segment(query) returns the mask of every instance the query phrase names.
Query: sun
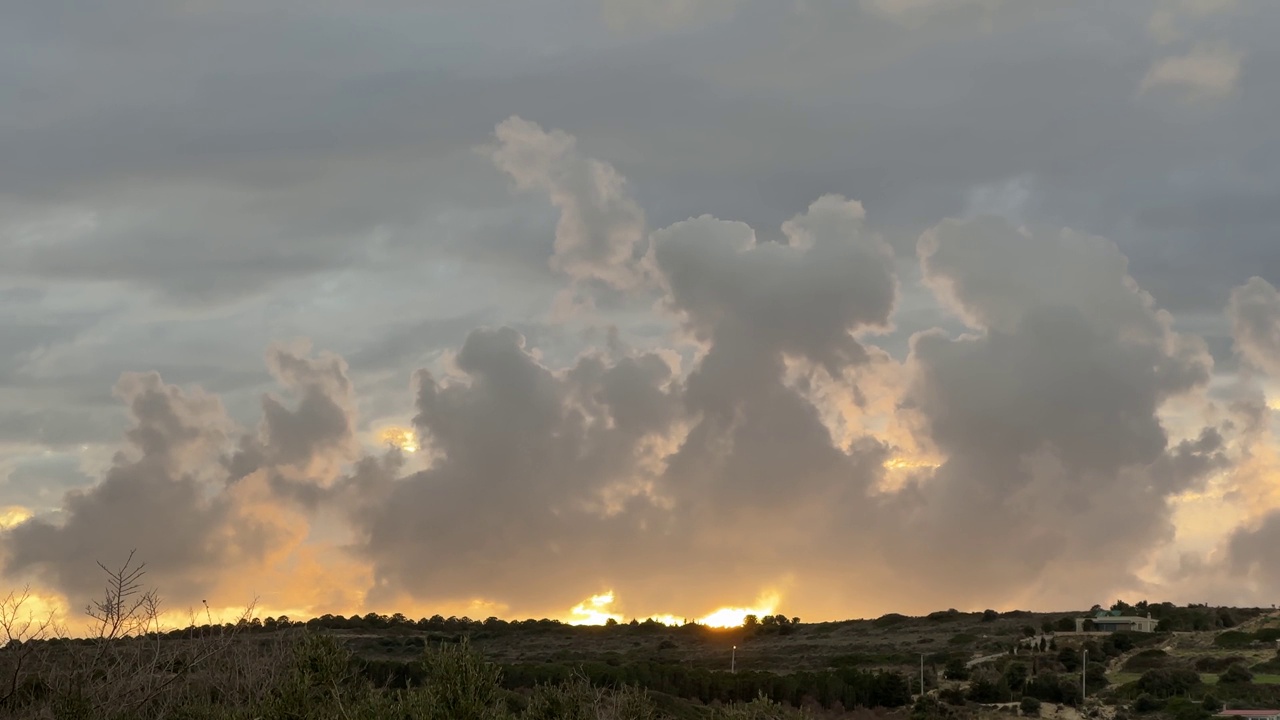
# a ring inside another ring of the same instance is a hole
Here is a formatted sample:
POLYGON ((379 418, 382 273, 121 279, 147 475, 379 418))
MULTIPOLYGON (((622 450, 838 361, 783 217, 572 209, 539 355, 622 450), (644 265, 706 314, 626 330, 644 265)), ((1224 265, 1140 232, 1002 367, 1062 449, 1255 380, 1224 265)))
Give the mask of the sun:
POLYGON ((378 438, 380 444, 393 446, 406 453, 414 453, 420 448, 414 429, 395 426, 389 426, 379 431, 378 438))
POLYGON ((754 616, 758 618, 775 614, 779 599, 777 593, 767 593, 758 598, 754 607, 722 607, 709 615, 698 620, 699 624, 717 628, 732 628, 744 626, 747 616, 754 616))

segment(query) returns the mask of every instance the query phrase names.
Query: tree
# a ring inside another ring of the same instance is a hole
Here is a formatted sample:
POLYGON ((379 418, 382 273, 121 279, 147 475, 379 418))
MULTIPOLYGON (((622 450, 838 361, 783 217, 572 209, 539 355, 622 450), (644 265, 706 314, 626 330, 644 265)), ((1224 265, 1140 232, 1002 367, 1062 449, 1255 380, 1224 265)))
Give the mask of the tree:
POLYGON ((1067 672, 1073 672, 1079 668, 1081 660, 1079 653, 1075 649, 1068 647, 1063 647, 1058 651, 1057 660, 1067 672))
POLYGON ((1004 673, 1004 681, 1011 691, 1019 693, 1023 691, 1026 684, 1030 676, 1028 668, 1026 664, 1019 662, 1014 662, 1009 664, 1004 673))
POLYGON ((1029 696, 1024 696, 1021 701, 1019 707, 1024 716, 1033 717, 1038 717, 1041 709, 1041 702, 1036 698, 1029 696))
POLYGON ((975 679, 970 684, 968 696, 971 701, 979 703, 997 703, 1008 699, 1006 694, 998 683, 989 678, 984 677, 975 679))
POLYGON ((1037 634, 1036 630, 1033 626, 1027 625, 1022 628, 1022 632, 1023 636, 1028 638, 1033 637, 1037 634))
POLYGON ((943 674, 945 679, 961 681, 966 680, 970 677, 970 672, 963 658, 958 656, 953 656, 946 661, 943 674))
POLYGON ((992 622, 998 619, 999 615, 997 612, 991 609, 986 609, 982 614, 981 622, 992 622))
POLYGON ((1223 703, 1212 694, 1206 695, 1201 704, 1202 709, 1210 713, 1217 713, 1223 709, 1223 703))
POLYGON ((760 623, 758 616, 754 614, 747 614, 743 620, 742 626, 745 628, 756 628, 760 623))

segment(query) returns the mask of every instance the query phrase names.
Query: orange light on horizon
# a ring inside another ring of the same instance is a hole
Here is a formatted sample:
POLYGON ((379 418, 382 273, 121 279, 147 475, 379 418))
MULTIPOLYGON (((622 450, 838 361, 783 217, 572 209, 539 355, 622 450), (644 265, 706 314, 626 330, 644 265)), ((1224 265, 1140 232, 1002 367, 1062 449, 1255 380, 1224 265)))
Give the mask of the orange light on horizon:
POLYGON ((620 621, 622 617, 608 612, 614 601, 614 592, 610 590, 593 596, 570 610, 570 618, 566 621, 572 625, 605 625, 609 620, 620 621))
MULTIPOLYGON (((751 607, 726 606, 718 609, 702 618, 692 621, 698 624, 715 628, 733 628, 742 626, 747 616, 753 615, 759 618, 774 614, 780 598, 776 592, 768 592, 757 599, 756 604, 751 607)), ((565 622, 572 625, 603 625, 612 620, 616 622, 623 622, 623 616, 612 611, 616 597, 612 589, 593 596, 572 608, 565 622)), ((680 626, 689 621, 668 613, 660 613, 637 619, 642 622, 651 621, 670 626, 680 626)))
POLYGON ((753 615, 759 618, 774 614, 779 600, 777 593, 768 593, 758 598, 755 607, 724 607, 697 621, 699 624, 719 628, 731 628, 744 626, 746 616, 753 615))

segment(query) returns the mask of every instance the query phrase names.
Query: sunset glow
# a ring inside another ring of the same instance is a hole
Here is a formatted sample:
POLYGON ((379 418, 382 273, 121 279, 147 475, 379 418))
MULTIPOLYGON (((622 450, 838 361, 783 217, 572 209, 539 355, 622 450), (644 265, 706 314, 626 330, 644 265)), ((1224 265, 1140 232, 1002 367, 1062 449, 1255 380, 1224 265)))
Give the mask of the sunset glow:
POLYGON ((614 601, 614 594, 611 590, 601 594, 593 596, 570 610, 570 619, 567 620, 568 624, 577 625, 602 625, 611 619, 619 622, 622 617, 608 612, 614 601))
MULTIPOLYGON (((755 606, 749 607, 728 606, 720 608, 702 618, 692 621, 698 624, 716 628, 733 628, 742 626, 748 614, 760 617, 774 614, 780 600, 776 593, 768 593, 757 599, 755 606)), ((613 611, 616 597, 614 591, 610 590, 591 597, 571 609, 565 622, 572 625, 604 625, 611 619, 621 623, 624 616, 613 611)), ((636 617, 642 622, 651 620, 669 626, 680 626, 686 623, 686 619, 667 613, 636 617)))
POLYGON ((0 507, 0 530, 6 530, 15 526, 31 518, 33 514, 29 509, 19 506, 7 506, 5 507, 0 507))
POLYGON ((906 458, 893 458, 882 463, 884 468, 893 470, 927 468, 938 468, 939 464, 925 460, 906 458))
POLYGON ((394 426, 389 426, 378 432, 378 439, 380 444, 393 446, 407 453, 413 454, 419 449, 419 445, 416 433, 413 429, 394 426))
POLYGON ((698 623, 712 627, 725 628, 739 627, 743 625, 746 617, 751 614, 758 618, 767 615, 773 615, 776 611, 779 599, 776 593, 765 595, 758 599, 754 607, 722 607, 709 615, 698 620, 698 623))

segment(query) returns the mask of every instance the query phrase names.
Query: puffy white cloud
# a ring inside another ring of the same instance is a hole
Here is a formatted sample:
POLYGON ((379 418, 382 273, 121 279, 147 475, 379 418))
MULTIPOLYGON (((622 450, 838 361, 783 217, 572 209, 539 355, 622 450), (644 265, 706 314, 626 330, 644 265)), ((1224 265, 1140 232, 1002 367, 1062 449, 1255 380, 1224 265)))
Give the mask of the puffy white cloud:
POLYGON ((645 226, 643 213, 627 191, 624 178, 610 165, 579 153, 573 136, 558 130, 547 132, 535 123, 513 116, 496 127, 498 145, 487 149, 496 165, 513 178, 518 188, 543 190, 560 212, 551 267, 577 279, 598 279, 620 288, 633 287, 637 281, 632 255, 643 238, 645 226))
POLYGON ((1228 312, 1232 325, 1237 350, 1251 365, 1276 377, 1280 377, 1280 291, 1264 279, 1256 276, 1232 291, 1228 312))

